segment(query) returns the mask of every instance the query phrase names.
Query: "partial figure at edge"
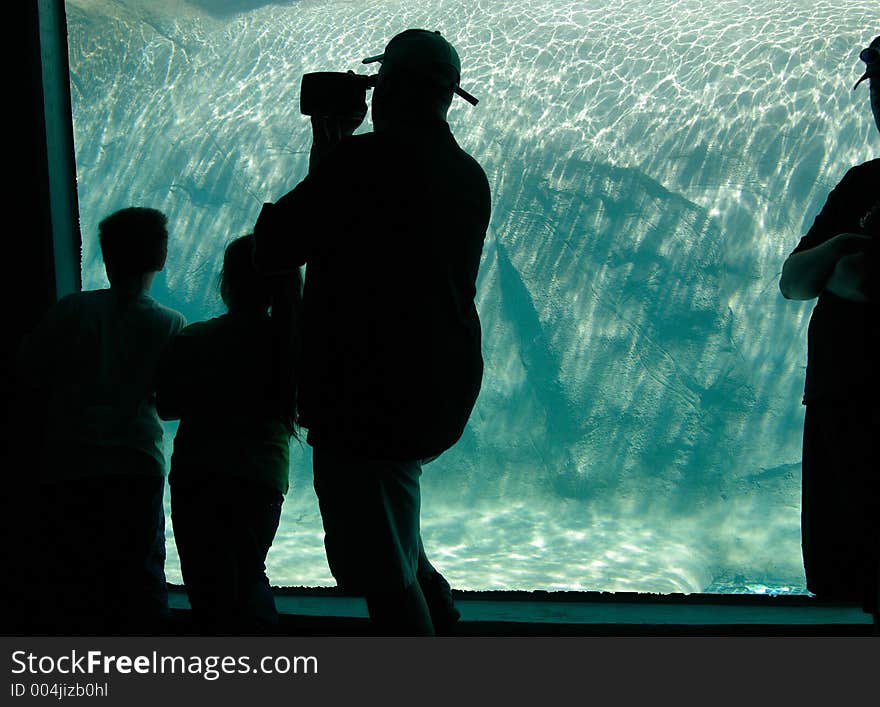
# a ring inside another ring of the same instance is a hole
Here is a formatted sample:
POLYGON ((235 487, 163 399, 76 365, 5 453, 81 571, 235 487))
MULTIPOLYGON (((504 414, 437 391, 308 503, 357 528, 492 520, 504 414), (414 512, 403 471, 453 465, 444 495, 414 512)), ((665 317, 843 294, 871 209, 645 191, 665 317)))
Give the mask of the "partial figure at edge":
MULTIPOLYGON (((880 229, 880 158, 850 168, 830 194, 812 226, 784 262, 779 286, 786 299, 805 300, 818 299, 809 323, 802 470, 802 545, 807 588, 819 598, 860 602, 878 621, 878 592, 880 588, 880 470, 874 447, 880 435, 880 414, 874 384, 877 368, 877 240, 880 229)), ((874 123, 880 132, 880 35, 859 56, 868 66, 854 88, 868 79, 874 123)))

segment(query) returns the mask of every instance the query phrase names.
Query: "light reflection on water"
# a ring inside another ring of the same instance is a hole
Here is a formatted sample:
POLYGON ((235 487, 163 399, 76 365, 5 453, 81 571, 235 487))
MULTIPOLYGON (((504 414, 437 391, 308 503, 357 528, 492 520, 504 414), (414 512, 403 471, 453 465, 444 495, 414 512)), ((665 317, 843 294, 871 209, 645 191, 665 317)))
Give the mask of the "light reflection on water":
MULTIPOLYGON (((463 59, 463 84, 482 100, 476 109, 457 102, 449 118, 458 139, 485 167, 493 188, 493 216, 481 271, 477 304, 483 321, 486 378, 470 424, 460 444, 426 469, 423 526, 429 553, 457 587, 668 592, 803 592, 799 537, 800 398, 809 307, 782 301, 776 284, 782 261, 847 166, 864 160, 869 130, 849 89, 858 70, 855 51, 877 18, 856 0, 772 0, 753 6, 738 0, 560 1, 304 2, 221 15, 199 12, 211 2, 69 0, 71 73, 86 288, 104 285, 94 237, 98 221, 113 209, 136 202, 165 210, 173 228, 168 266, 153 292, 195 321, 218 313, 215 275, 224 243, 251 228, 262 203, 278 197, 305 174, 309 141, 308 123, 298 115, 298 76, 310 70, 361 70, 359 58, 384 46, 392 27, 438 27, 456 44, 463 59)), ((269 559, 270 578, 277 584, 332 585, 321 545, 321 526, 310 482, 308 453, 296 453, 279 533, 269 559)), ((169 523, 169 579, 180 581, 169 523)))
MULTIPOLYGON (((602 499, 590 505, 576 499, 482 500, 469 503, 438 503, 430 501, 443 490, 442 471, 432 474, 436 463, 424 467, 422 531, 429 557, 457 589, 484 590, 548 590, 667 593, 805 593, 796 520, 784 527, 766 524, 755 509, 763 507, 772 489, 756 487, 730 504, 706 504, 701 512, 674 513, 661 505, 645 505, 639 500, 602 499), (740 535, 730 542, 733 531, 740 535)), ((275 586, 335 586, 324 555, 322 526, 318 506, 306 474, 298 477, 285 500, 279 530, 267 561, 267 574, 275 586)), ((173 525, 166 526, 167 576, 170 582, 182 583, 173 536, 173 525)), ((306 469, 307 454, 300 460, 306 469)))
MULTIPOLYGON (((423 537, 432 562, 444 573, 456 589, 487 590, 563 590, 665 593, 721 592, 732 593, 803 593, 805 589, 797 567, 776 567, 777 577, 769 573, 763 582, 750 581, 743 576, 722 573, 714 577, 703 569, 713 563, 713 548, 704 546, 704 530, 688 519, 664 528, 662 534, 654 527, 641 527, 618 517, 594 518, 586 531, 570 531, 570 525, 576 518, 553 511, 539 511, 521 506, 504 511, 496 508, 474 513, 473 509, 433 508, 423 517, 423 537)), ((317 502, 286 504, 279 531, 269 556, 267 573, 274 586, 334 586, 324 554, 317 502)), ((167 580, 182 584, 171 526, 167 530, 167 580)), ((776 549, 762 560, 772 567, 776 560, 776 549)))

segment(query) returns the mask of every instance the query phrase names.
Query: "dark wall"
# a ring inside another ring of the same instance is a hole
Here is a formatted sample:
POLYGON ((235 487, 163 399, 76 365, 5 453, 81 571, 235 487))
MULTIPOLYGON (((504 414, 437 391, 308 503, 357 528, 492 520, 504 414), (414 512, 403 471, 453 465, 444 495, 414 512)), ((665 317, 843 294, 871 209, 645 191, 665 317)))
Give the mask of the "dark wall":
MULTIPOLYGON (((52 17, 55 28, 64 28, 64 0, 28 0, 5 4, 6 34, 4 104, 6 147, 6 195, 3 233, 3 291, 5 334, 2 340, 4 416, 2 473, 4 486, 2 513, 4 525, 4 588, 16 598, 20 588, 27 588, 28 535, 39 509, 33 503, 39 456, 39 426, 29 411, 29 399, 15 385, 14 364, 19 342, 60 294, 56 283, 62 281, 65 291, 79 287, 78 226, 75 214, 76 192, 72 150, 69 87, 59 80, 67 69, 66 37, 49 35, 56 50, 46 52, 56 80, 44 93, 44 56, 41 50, 40 7, 52 17), (70 136, 59 161, 57 141, 47 140, 47 123, 44 107, 48 103, 55 111, 53 133, 70 136), (67 204, 53 226, 50 183, 54 179, 56 204, 67 204), (56 260, 55 238, 64 238, 63 256, 56 260), (59 268, 65 271, 59 279, 59 268)), ((24 608, 8 597, 4 604, 4 630, 22 620, 24 608)))
POLYGON ((51 215, 49 207, 48 157, 47 153, 37 2, 10 3, 6 11, 15 16, 10 26, 18 29, 9 33, 18 58, 13 65, 18 69, 6 73, 10 81, 11 104, 20 108, 14 112, 15 129, 8 132, 14 136, 19 156, 10 177, 14 198, 7 202, 13 211, 9 216, 19 214, 21 228, 6 233, 7 246, 12 246, 11 259, 18 274, 13 283, 18 294, 14 315, 14 331, 17 335, 26 330, 55 297, 51 215))
MULTIPOLYGON (((6 304, 6 335, 3 339, 3 392, 7 402, 13 390, 13 362, 18 343, 57 297, 80 288, 79 235, 69 85, 63 0, 27 0, 8 4, 5 10, 9 17, 6 68, 5 115, 13 120, 5 130, 9 154, 14 156, 7 164, 6 226, 3 230, 5 272, 2 276, 6 304), (40 6, 44 17, 51 20, 42 32, 46 47, 41 49, 40 6), (45 105, 52 107, 48 132, 45 105)), ((4 434, 8 434, 17 416, 7 404, 4 434)))

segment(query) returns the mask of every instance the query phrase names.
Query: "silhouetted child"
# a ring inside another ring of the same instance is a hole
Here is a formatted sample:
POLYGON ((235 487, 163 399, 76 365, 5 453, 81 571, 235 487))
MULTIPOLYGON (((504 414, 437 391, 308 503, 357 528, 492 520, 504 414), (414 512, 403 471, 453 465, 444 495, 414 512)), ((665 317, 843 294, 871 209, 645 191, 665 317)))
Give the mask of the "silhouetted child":
POLYGON ((204 633, 263 633, 277 623, 277 612, 265 570, 265 560, 278 526, 283 498, 288 489, 289 442, 295 431, 296 318, 301 298, 301 282, 298 269, 272 284, 253 269, 253 236, 249 235, 234 240, 226 247, 219 289, 229 312, 219 317, 190 325, 178 335, 163 366, 159 387, 159 410, 164 419, 180 419, 169 473, 173 528, 183 576, 197 627, 204 633), (282 297, 277 288, 281 282, 287 290, 282 297))
POLYGON ((168 240, 167 217, 158 210, 136 207, 119 210, 99 223, 99 240, 110 288, 74 293, 59 300, 22 344, 19 367, 22 385, 37 402, 45 432, 40 458, 41 497, 40 588, 44 629, 52 633, 161 633, 168 609, 164 567, 165 556, 163 499, 165 464, 162 426, 155 407, 155 378, 160 360, 172 338, 186 325, 183 315, 159 304, 147 294, 157 272, 165 266, 168 240))

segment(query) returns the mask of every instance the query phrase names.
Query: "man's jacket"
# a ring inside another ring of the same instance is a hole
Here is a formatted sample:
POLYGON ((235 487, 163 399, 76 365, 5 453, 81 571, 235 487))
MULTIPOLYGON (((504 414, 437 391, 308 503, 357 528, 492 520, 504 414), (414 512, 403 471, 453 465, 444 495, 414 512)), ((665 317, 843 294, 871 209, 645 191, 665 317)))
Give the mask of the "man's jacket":
POLYGON ((483 367, 480 324, 475 305, 476 279, 490 213, 489 183, 481 166, 458 146, 445 121, 415 128, 354 136, 341 142, 289 193, 274 204, 265 204, 255 227, 257 266, 270 273, 306 264, 304 294, 303 367, 299 396, 301 420, 311 445, 331 444, 369 455, 405 459, 424 459, 438 455, 459 440, 480 391, 483 367))

